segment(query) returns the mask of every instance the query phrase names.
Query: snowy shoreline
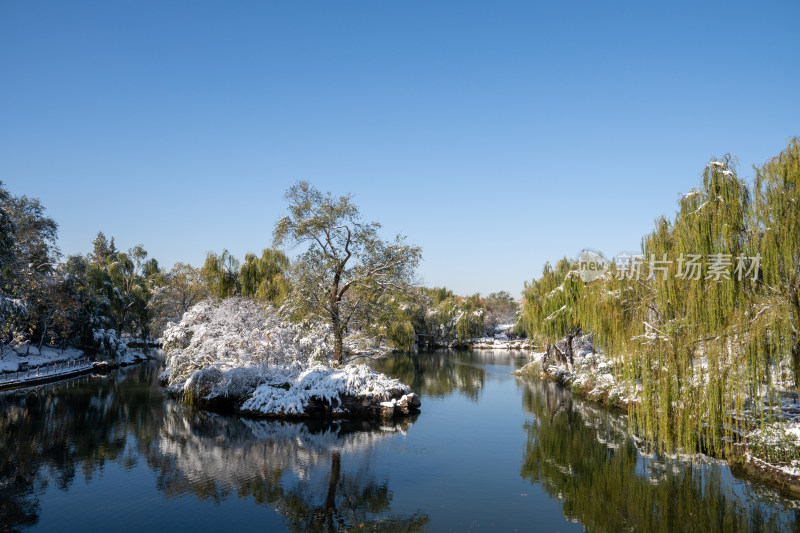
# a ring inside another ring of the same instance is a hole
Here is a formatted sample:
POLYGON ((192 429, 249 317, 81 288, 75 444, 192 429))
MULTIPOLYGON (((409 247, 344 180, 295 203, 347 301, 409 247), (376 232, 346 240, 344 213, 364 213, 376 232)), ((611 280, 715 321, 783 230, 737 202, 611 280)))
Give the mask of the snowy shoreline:
POLYGON ((514 339, 491 337, 473 338, 469 344, 472 349, 489 350, 531 350, 531 344, 529 339, 514 339))
MULTIPOLYGON (((734 445, 733 452, 723 459, 727 461, 732 471, 738 475, 770 485, 795 498, 800 497, 800 459, 771 461, 765 456, 778 455, 797 456, 800 449, 800 405, 795 401, 784 401, 779 409, 782 420, 765 429, 755 429, 746 436, 747 442, 734 445)), ((613 361, 609 361, 604 353, 592 350, 588 337, 576 340, 578 345, 573 353, 574 363, 570 369, 568 365, 550 363, 544 352, 533 352, 529 363, 511 373, 518 376, 531 376, 556 382, 581 397, 608 407, 626 412, 637 399, 635 392, 629 395, 623 386, 616 381, 612 372, 613 361)))
POLYGON ((26 344, 15 349, 3 345, 0 360, 0 389, 4 390, 8 389, 21 388, 69 379, 96 370, 102 371, 135 364, 148 360, 148 356, 137 350, 130 350, 123 344, 124 349, 119 350, 114 357, 95 360, 82 350, 75 348, 58 349, 47 346, 40 348, 26 344))

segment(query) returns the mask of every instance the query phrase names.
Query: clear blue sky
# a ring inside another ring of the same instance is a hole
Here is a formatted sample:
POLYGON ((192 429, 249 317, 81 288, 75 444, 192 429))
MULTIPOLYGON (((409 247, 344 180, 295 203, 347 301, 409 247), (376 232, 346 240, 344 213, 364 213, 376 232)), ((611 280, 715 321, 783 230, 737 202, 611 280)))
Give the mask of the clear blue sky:
POLYGON ((699 183, 700 173, 710 157, 730 152, 739 157, 742 175, 752 176, 751 166, 779 153, 790 136, 800 135, 800 2, 705 3, 594 2, 36 2, 4 0, 0 5, 0 179, 13 194, 39 197, 60 226, 60 247, 65 254, 89 252, 91 239, 101 230, 124 249, 140 243, 166 267, 178 261, 200 265, 207 251, 227 248, 239 257, 270 245, 273 223, 285 212, 284 190, 302 178, 336 194, 352 193, 366 219, 382 222, 387 236, 400 232, 423 248, 422 278, 427 285, 445 285, 462 294, 506 290, 518 295, 524 281, 539 275, 544 262, 591 247, 609 254, 636 249, 658 215, 674 213, 677 197, 699 183))

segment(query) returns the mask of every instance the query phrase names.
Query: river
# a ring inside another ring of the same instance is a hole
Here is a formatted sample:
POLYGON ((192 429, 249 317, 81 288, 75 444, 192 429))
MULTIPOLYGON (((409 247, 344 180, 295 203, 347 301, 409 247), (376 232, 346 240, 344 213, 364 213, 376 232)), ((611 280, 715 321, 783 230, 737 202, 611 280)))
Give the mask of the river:
POLYGON ((246 419, 197 410, 166 398, 157 382, 158 361, 122 369, 105 376, 85 376, 67 382, 0 394, 0 531, 207 531, 222 528, 303 531, 350 529, 385 531, 615 531, 626 529, 641 531, 785 531, 800 528, 800 505, 763 486, 736 479, 724 463, 702 456, 665 457, 646 452, 626 431, 626 417, 577 398, 553 383, 509 375, 528 359, 519 352, 470 352, 396 354, 369 365, 403 381, 422 397, 422 413, 401 421, 282 422, 246 419))

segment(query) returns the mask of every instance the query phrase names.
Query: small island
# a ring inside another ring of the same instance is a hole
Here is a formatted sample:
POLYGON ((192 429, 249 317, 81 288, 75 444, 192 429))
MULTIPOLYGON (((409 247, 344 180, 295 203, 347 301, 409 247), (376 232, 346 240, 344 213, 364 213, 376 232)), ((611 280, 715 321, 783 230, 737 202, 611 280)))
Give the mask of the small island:
POLYGON ((364 356, 385 354, 391 347, 381 344, 380 333, 386 322, 375 317, 386 317, 393 309, 392 304, 410 292, 412 275, 421 255, 420 248, 407 245, 399 235, 389 243, 378 238, 379 223, 363 223, 349 196, 336 197, 322 193, 306 182, 299 182, 288 190, 289 214, 278 221, 274 234, 274 245, 309 245, 294 263, 292 285, 286 284, 283 273, 289 259, 279 250, 265 250, 260 261, 248 258, 254 265, 242 268, 242 293, 252 292, 255 298, 236 297, 235 284, 231 284, 224 261, 210 255, 205 271, 219 274, 212 286, 218 296, 190 308, 177 324, 170 324, 164 333, 164 347, 169 357, 161 379, 171 393, 189 402, 225 406, 250 415, 286 418, 290 417, 395 416, 418 412, 421 402, 409 387, 363 365, 346 364, 345 353, 364 356))
POLYGON ((186 313, 180 323, 170 326, 165 333, 166 369, 161 376, 161 381, 172 395, 188 402, 210 407, 230 408, 254 416, 281 418, 368 416, 395 416, 418 412, 421 403, 419 397, 401 382, 374 371, 362 364, 334 364, 326 355, 333 353, 330 330, 325 324, 304 325, 281 321, 275 308, 265 307, 250 299, 230 298, 219 301, 208 300, 196 305, 186 313))

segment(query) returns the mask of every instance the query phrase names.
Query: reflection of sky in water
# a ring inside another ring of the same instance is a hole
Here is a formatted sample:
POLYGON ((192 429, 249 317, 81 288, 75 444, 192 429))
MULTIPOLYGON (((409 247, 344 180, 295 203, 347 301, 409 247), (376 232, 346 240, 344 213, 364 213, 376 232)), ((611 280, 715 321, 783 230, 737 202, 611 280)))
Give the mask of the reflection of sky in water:
MULTIPOLYGON (((652 516, 654 501, 663 506, 681 505, 673 524, 678 525, 690 511, 699 530, 714 526, 706 508, 740 526, 758 520, 769 529, 784 527, 795 518, 786 501, 771 490, 735 480, 723 463, 642 457, 626 433, 624 417, 575 398, 553 384, 516 378, 508 373, 524 361, 523 353, 459 352, 395 356, 371 365, 403 380, 423 396, 420 416, 398 422, 287 423, 231 417, 190 409, 163 399, 155 380, 158 368, 143 366, 104 378, 85 378, 68 385, 45 387, 38 393, 18 393, 0 396, 4 410, 2 476, 22 471, 30 482, 0 487, 4 500, 27 505, 37 520, 34 529, 44 531, 208 530, 213 528, 318 529, 325 524, 380 523, 384 531, 400 520, 412 520, 431 529, 581 530, 574 520, 600 530, 652 516), (581 490, 592 488, 595 505, 588 505, 581 490)), ((14 519, 6 504, 3 518, 14 519)))

